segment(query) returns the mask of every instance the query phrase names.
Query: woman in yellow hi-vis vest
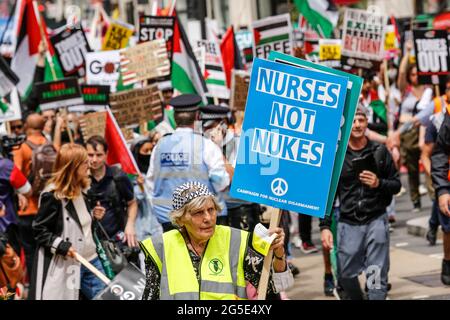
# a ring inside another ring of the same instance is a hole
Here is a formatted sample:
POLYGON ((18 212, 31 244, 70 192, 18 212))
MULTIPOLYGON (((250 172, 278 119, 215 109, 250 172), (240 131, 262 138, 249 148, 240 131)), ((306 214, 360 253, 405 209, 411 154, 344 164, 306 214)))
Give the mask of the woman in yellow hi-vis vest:
MULTIPOLYGON (((216 198, 205 185, 198 182, 188 182, 178 187, 173 194, 173 210, 171 214, 171 220, 179 229, 156 235, 139 243, 146 257, 146 286, 144 292, 143 299, 157 299, 168 300, 181 299, 185 300, 224 299, 230 300, 239 299, 247 299, 246 286, 248 282, 257 287, 262 269, 264 257, 260 252, 266 253, 257 244, 254 239, 250 239, 248 232, 224 226, 216 225, 217 212, 221 210, 216 198)), ((268 293, 277 293, 286 289, 293 284, 293 276, 286 263, 284 248, 284 231, 280 228, 276 228, 270 232, 278 234, 270 247, 274 250, 273 270, 269 282, 268 293)))

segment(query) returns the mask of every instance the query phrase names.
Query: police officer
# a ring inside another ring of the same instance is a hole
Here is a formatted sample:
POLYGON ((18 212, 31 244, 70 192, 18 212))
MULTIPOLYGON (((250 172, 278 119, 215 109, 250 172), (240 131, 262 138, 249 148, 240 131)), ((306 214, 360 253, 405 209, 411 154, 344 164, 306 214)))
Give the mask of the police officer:
MULTIPOLYGON (((239 138, 233 129, 229 127, 229 120, 230 108, 222 105, 208 105, 201 108, 200 120, 202 120, 202 124, 204 135, 209 138, 221 148, 224 155, 227 169, 232 177, 234 170, 233 166, 235 165, 239 138)), ((235 228, 241 229, 252 232, 256 224, 260 222, 261 207, 257 204, 230 197, 228 188, 224 191, 217 194, 220 202, 225 199, 227 210, 227 215, 228 219, 227 224, 235 228)), ((224 224, 221 220, 222 216, 217 218, 218 224, 224 224)))
MULTIPOLYGON (((165 135, 154 148, 146 178, 146 185, 151 199, 153 210, 162 226, 164 231, 174 229, 169 218, 169 213, 172 209, 172 194, 176 187, 186 182, 195 180, 204 184, 215 193, 222 191, 230 184, 230 177, 225 167, 224 159, 220 148, 210 140, 203 137, 200 133, 194 132, 194 124, 199 118, 199 106, 201 99, 198 95, 184 94, 170 100, 170 104, 175 110, 174 116, 177 128, 173 134, 165 135)), ((221 217, 226 211, 225 207, 219 214, 221 217)))

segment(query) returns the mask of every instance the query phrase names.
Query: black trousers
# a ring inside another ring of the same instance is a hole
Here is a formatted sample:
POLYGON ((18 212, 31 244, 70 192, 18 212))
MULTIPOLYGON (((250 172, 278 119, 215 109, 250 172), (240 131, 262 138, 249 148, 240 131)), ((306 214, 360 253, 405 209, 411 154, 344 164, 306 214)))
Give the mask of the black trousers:
POLYGON ((36 248, 37 248, 36 242, 33 233, 32 224, 35 218, 35 215, 27 215, 25 216, 18 216, 18 222, 19 234, 22 248, 24 249, 26 263, 27 273, 29 277, 31 276, 36 248))
POLYGON ((299 214, 298 215, 299 231, 300 239, 304 242, 311 242, 312 219, 312 216, 309 215, 299 214))

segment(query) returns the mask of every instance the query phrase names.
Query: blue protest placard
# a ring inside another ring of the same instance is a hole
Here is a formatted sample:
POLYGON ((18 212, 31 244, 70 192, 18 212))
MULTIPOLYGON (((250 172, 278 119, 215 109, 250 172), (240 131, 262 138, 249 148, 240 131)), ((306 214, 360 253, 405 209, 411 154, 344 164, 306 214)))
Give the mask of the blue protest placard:
POLYGON ((243 127, 231 190, 231 195, 236 198, 319 217, 323 217, 325 213, 335 157, 340 126, 347 90, 348 78, 287 65, 256 58, 254 62, 245 112, 243 127))
POLYGON ((269 55, 269 60, 282 63, 285 63, 303 68, 311 68, 316 70, 347 77, 349 80, 341 125, 340 139, 338 144, 329 194, 328 199, 326 212, 327 216, 331 213, 336 192, 344 160, 351 131, 354 116, 357 106, 363 82, 362 78, 355 75, 346 73, 342 71, 333 69, 288 55, 273 51, 269 55))

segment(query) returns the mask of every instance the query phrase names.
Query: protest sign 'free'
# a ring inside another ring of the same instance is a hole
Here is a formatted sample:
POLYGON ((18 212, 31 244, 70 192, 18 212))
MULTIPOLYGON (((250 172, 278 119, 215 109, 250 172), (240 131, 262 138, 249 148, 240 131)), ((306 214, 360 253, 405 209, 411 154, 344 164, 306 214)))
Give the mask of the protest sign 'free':
POLYGON ((259 58, 267 58, 271 50, 282 52, 288 54, 293 54, 293 42, 291 22, 289 14, 284 14, 282 15, 274 16, 255 21, 252 24, 253 31, 254 49, 253 56, 259 58))

